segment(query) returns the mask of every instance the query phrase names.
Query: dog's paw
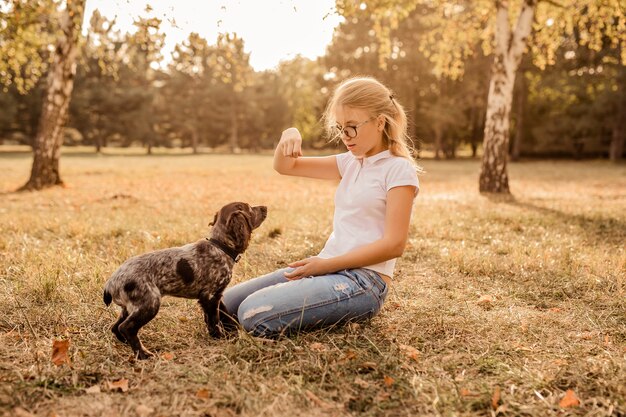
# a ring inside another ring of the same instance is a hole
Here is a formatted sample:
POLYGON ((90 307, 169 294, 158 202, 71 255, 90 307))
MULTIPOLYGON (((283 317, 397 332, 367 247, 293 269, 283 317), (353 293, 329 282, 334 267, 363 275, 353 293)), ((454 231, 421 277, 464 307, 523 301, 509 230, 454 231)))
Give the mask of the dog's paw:
POLYGON ((214 338, 219 338, 217 339, 223 338, 225 337, 225 333, 221 327, 222 326, 216 326, 212 328, 208 328, 209 335, 214 338))
POLYGON ((144 349, 145 350, 140 350, 136 352, 136 358, 139 360, 146 360, 151 358, 155 356, 154 354, 149 351, 144 349))

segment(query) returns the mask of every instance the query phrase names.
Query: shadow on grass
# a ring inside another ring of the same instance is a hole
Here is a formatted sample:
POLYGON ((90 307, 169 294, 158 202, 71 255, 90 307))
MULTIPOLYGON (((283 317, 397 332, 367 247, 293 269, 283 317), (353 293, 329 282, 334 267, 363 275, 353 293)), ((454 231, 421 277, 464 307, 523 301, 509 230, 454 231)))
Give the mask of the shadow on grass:
POLYGON ((569 226, 574 225, 584 232, 587 238, 595 243, 614 245, 621 245, 626 239, 626 222, 610 217, 595 217, 578 214, 570 214, 556 209, 539 206, 531 203, 518 201, 513 195, 482 194, 490 201, 497 204, 505 204, 541 214, 550 217, 565 226, 569 226))

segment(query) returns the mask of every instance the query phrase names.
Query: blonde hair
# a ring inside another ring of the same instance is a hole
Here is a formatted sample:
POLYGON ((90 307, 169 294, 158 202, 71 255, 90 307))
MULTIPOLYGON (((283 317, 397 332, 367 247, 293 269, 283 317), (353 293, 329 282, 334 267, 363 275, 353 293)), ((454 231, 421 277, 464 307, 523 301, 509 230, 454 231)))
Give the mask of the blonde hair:
POLYGON ((385 120, 385 126, 383 132, 383 140, 392 155, 407 158, 421 173, 421 169, 415 162, 414 150, 411 145, 412 141, 407 132, 408 126, 407 117, 403 107, 394 96, 392 91, 377 80, 371 77, 356 77, 345 80, 337 86, 326 108, 324 115, 325 127, 330 137, 334 139, 336 128, 335 110, 340 106, 346 106, 367 111, 374 117, 383 116, 385 120))

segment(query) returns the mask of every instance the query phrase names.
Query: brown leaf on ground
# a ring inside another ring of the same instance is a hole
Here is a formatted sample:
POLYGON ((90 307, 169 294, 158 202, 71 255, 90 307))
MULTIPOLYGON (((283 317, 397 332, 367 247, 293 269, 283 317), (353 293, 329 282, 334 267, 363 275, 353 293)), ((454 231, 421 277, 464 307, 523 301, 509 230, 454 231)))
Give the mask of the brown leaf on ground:
POLYGON ((493 409, 496 410, 498 407, 500 402, 501 396, 501 391, 499 386, 497 386, 494 391, 492 396, 491 403, 493 409))
POLYGON ((565 394, 564 396, 559 403, 559 406, 562 408, 576 407, 580 405, 580 401, 573 390, 572 389, 568 389, 565 394))
POLYGON ((484 295, 480 297, 476 303, 480 306, 484 308, 488 309, 493 307, 494 299, 494 297, 490 295, 484 295))
POLYGON ((384 377, 384 384, 386 387, 390 387, 394 384, 395 380, 393 378, 386 375, 384 377))
POLYGON ((12 415, 16 417, 35 417, 35 415, 31 413, 20 407, 17 407, 12 410, 12 415))
POLYGON ((348 350, 341 359, 341 361, 348 361, 353 360, 357 357, 357 353, 353 350, 348 350))
POLYGON ((330 409, 334 408, 333 405, 324 401, 315 395, 315 394, 308 390, 305 390, 305 395, 310 402, 321 408, 326 409, 330 409))
POLYGON ((377 366, 378 365, 374 362, 368 361, 360 364, 359 368, 364 371, 372 371, 376 370, 377 366))
POLYGON ((120 379, 112 382, 108 381, 107 383, 109 390, 120 390, 123 392, 127 392, 129 388, 129 382, 126 378, 122 378, 120 379))
POLYGON ((197 398, 204 399, 208 399, 210 398, 210 394, 208 390, 206 389, 199 389, 195 394, 197 398))
POLYGON ((418 361, 419 359, 420 354, 418 350, 413 347, 408 345, 400 344, 399 347, 400 350, 406 357, 415 361, 418 361))
POLYGON ((70 360, 68 356, 68 352, 70 341, 68 340, 54 340, 52 347, 52 356, 51 360, 57 367, 65 363, 69 365, 70 364, 70 360))
POLYGON ((364 389, 369 388, 370 384, 370 383, 357 376, 356 378, 355 376, 354 382, 355 384, 364 389))
POLYGON ((469 389, 465 388, 462 388, 460 391, 460 395, 463 397, 474 397, 478 396, 478 394, 472 393, 469 389))
POLYGON ((149 407, 142 404, 136 407, 135 411, 138 417, 147 417, 154 412, 154 409, 149 407))
POLYGON ((309 346, 312 351, 321 352, 327 351, 326 350, 326 346, 323 344, 318 342, 313 342, 315 343, 311 343, 309 346))
POLYGON ((101 389, 99 385, 94 385, 90 387, 85 389, 85 393, 90 394, 97 394, 101 392, 101 389))

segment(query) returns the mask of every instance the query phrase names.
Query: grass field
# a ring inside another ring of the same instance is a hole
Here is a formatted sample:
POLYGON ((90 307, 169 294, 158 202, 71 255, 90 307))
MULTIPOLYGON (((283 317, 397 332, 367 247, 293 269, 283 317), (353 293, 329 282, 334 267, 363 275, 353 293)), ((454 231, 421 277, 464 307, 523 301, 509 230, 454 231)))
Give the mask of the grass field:
POLYGON ((272 171, 270 155, 112 155, 66 154, 62 159, 62 175, 68 186, 34 193, 12 193, 27 180, 31 162, 29 153, 0 153, 0 414, 20 416, 343 416, 437 416, 626 416, 626 167, 602 162, 523 162, 510 165, 512 198, 490 198, 477 194, 478 160, 424 161, 421 192, 415 204, 408 248, 397 265, 395 281, 382 312, 370 322, 273 341, 252 338, 242 332, 226 340, 209 339, 196 302, 166 297, 158 317, 142 330, 144 344, 159 356, 152 361, 133 361, 128 347, 117 342, 109 331, 118 311, 102 303, 102 284, 127 257, 155 249, 185 244, 205 236, 215 210, 234 199, 269 206, 268 220, 257 231, 243 260, 234 268, 234 283, 274 270, 289 261, 317 254, 331 230, 334 183, 282 177, 272 171), (54 365, 51 360, 53 340, 68 339, 70 364, 54 365), (569 406, 561 401, 571 389, 581 404, 569 406))

